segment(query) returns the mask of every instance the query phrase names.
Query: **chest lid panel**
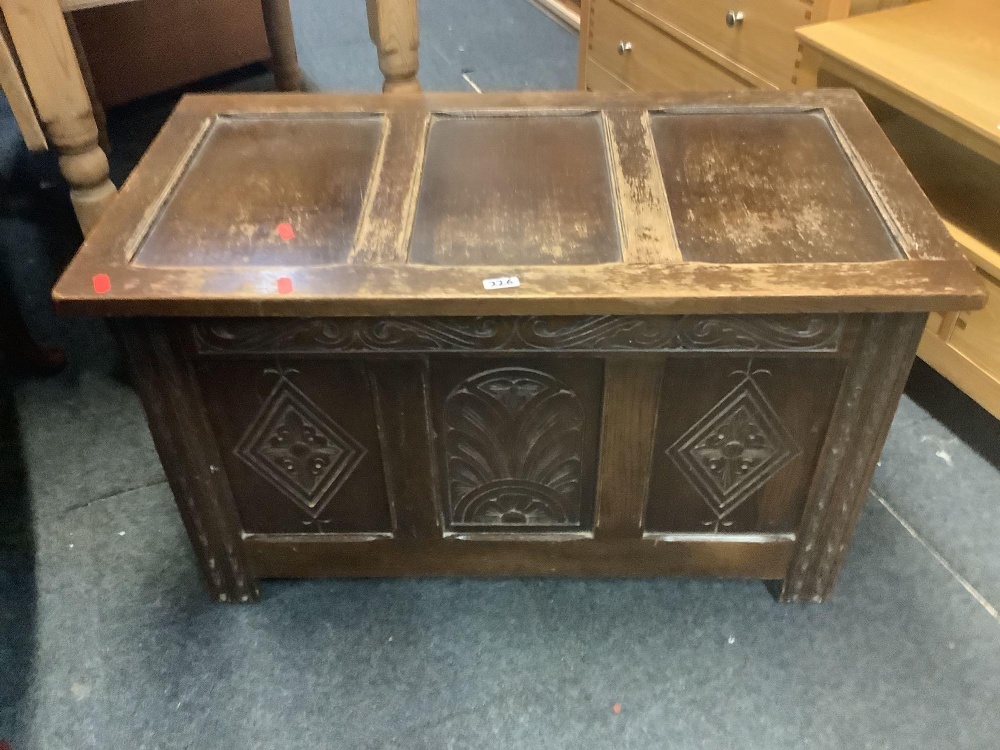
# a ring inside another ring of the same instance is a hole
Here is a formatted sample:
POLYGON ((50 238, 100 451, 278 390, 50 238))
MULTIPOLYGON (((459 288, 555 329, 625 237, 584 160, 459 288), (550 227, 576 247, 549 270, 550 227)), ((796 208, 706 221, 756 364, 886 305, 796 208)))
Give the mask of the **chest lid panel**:
POLYGON ((248 315, 521 314, 914 310, 975 306, 982 293, 946 231, 856 95, 846 91, 775 93, 756 92, 680 97, 572 93, 432 96, 220 95, 185 98, 56 288, 55 299, 66 309, 102 314, 248 315), (493 277, 516 277, 518 285, 497 291, 482 282, 493 277), (112 289, 98 293, 91 280, 97 274, 108 274, 112 289))

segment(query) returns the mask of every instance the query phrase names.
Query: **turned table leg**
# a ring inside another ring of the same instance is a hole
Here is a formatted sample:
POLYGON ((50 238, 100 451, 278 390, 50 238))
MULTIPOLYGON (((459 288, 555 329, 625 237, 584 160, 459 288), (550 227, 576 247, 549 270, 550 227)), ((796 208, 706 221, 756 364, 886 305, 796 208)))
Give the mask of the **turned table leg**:
POLYGON ((261 0, 265 29, 272 57, 273 72, 277 88, 283 91, 302 91, 302 76, 297 57, 289 0, 261 0))
POLYGON ((98 130, 83 77, 79 68, 71 39, 57 0, 0 0, 0 4, 26 81, 47 139, 58 153, 60 169, 70 186, 71 199, 84 234, 88 234, 100 217, 115 199, 116 189, 110 180, 107 157, 98 144, 98 130))
POLYGON ((394 92, 418 92, 420 88, 417 78, 418 62, 419 30, 416 0, 366 0, 370 35, 377 49, 380 69, 384 77, 383 91, 387 93, 394 92))

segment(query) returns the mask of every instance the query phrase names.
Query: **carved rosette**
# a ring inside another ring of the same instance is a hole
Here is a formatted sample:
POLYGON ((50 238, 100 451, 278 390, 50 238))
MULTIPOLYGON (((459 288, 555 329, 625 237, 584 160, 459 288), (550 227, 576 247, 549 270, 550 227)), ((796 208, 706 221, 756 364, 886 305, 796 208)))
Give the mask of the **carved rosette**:
POLYGON ((451 527, 574 528, 580 525, 584 412, 576 394, 549 374, 526 368, 502 368, 485 371, 463 381, 451 391, 444 402, 444 446, 449 517, 451 527))
POLYGON ((767 371, 752 371, 749 363, 747 369, 736 373, 744 376, 740 383, 728 393, 669 448, 666 453, 703 500, 713 515, 703 523, 708 531, 717 532, 724 531, 732 524, 726 518, 799 453, 800 449, 761 389, 754 380, 754 376, 767 371))
POLYGON ((234 454, 309 516, 306 526, 323 527, 316 520, 365 456, 366 449, 330 417, 303 392, 282 375, 234 449, 234 454))

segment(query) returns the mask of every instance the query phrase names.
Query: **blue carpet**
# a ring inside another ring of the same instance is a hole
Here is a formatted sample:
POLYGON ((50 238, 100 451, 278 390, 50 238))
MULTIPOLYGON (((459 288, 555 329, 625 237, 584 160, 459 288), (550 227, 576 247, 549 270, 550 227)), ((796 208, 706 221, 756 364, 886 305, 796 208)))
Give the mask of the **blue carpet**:
MULTIPOLYGON (((67 372, 48 380, 4 381, 0 399, 0 734, 16 750, 151 748, 471 748, 878 749, 951 748, 995 750, 1000 734, 1000 623, 988 608, 1000 604, 1000 433, 994 420, 926 367, 916 367, 888 441, 836 597, 823 606, 778 606, 759 583, 685 580, 336 580, 266 583, 260 604, 222 607, 207 601, 136 397, 122 379, 115 349, 101 321, 55 319, 44 302, 54 269, 79 240, 51 155, 28 156, 7 111, 0 113, 0 177, 6 190, 0 217, 0 259, 40 336, 65 346, 72 362, 67 372)), ((574 87, 576 38, 523 0, 423 0, 421 78, 427 89, 470 89, 466 76, 483 90, 574 87)), ((381 84, 360 1, 292 0, 302 64, 310 80, 324 89, 377 90, 381 84)), ((172 93, 109 112, 115 180, 124 179, 176 101, 172 93)), ((241 90, 270 89, 270 75, 257 66, 202 85, 241 90)))

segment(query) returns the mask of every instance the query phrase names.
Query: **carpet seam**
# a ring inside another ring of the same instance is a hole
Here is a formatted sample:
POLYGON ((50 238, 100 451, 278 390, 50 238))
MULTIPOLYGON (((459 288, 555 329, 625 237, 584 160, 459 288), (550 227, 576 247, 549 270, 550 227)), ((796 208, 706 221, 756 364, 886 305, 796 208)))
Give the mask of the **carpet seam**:
POLYGON ((131 493, 168 483, 165 478, 154 482, 91 499, 85 502, 69 506, 56 516, 61 519, 76 511, 84 509, 96 503, 114 499, 131 493))
POLYGON ((873 489, 869 489, 869 493, 888 511, 910 536, 920 543, 932 556, 977 602, 996 622, 1000 624, 1000 611, 977 589, 949 563, 947 559, 937 550, 896 510, 880 495, 873 489))

